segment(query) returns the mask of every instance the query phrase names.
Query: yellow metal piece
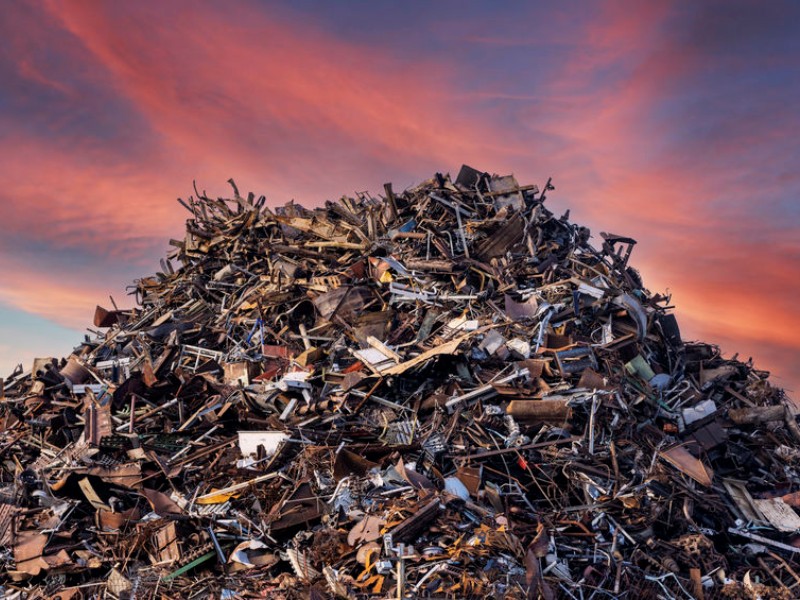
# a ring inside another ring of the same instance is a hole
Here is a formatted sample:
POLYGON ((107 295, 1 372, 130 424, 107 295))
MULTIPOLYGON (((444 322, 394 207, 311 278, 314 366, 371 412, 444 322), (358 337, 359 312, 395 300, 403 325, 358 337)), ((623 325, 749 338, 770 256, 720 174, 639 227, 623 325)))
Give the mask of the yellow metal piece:
MULTIPOLYGON (((242 493, 230 492, 226 493, 222 493, 214 495, 198 498, 195 502, 197 504, 204 505, 221 504, 228 501, 232 498, 238 498, 242 493)), ((212 494, 216 490, 212 489, 212 494)))

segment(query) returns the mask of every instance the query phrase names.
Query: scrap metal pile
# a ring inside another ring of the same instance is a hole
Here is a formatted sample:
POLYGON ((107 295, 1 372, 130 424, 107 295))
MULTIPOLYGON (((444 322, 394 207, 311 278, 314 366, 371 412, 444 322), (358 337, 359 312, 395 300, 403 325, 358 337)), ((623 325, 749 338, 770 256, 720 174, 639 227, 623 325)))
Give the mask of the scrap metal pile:
POLYGON ((341 199, 312 210, 292 203, 275 209, 253 196, 213 199, 202 193, 182 204, 191 213, 183 240, 176 240, 159 273, 135 282, 136 309, 96 309, 95 331, 66 359, 42 359, 5 379, 0 407, 0 583, 6 598, 598 598, 800 598, 800 436, 794 403, 751 364, 723 358, 715 345, 684 341, 665 297, 648 292, 629 261, 634 239, 603 233, 599 249, 589 244, 590 232, 545 208, 545 189, 463 167, 455 181, 442 174, 402 193, 341 199))

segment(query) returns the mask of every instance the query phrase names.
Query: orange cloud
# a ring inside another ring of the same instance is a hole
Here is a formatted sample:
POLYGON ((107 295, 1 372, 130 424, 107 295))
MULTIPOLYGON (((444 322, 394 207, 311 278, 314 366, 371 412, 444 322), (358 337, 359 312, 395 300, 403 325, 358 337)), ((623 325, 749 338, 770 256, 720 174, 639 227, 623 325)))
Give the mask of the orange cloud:
MULTIPOLYGON (((95 304, 109 305, 108 295, 111 291, 103 279, 98 278, 92 287, 88 287, 86 283, 71 281, 68 274, 49 274, 41 272, 28 273, 12 260, 2 256, 0 260, 0 267, 3 273, 3 284, 0 288, 0 302, 49 319, 63 326, 81 330, 92 325, 95 304)), ((120 307, 132 304, 122 294, 125 290, 117 289, 115 295, 115 300, 120 307)), ((20 344, 24 346, 23 339, 20 344)))
POLYGON ((563 142, 555 153, 557 194, 551 195, 553 206, 573 206, 573 218, 603 230, 630 235, 641 240, 632 264, 641 270, 646 285, 655 290, 672 289, 678 314, 688 338, 722 342, 728 355, 738 351, 755 356, 757 365, 777 371, 783 385, 800 390, 800 338, 800 316, 795 299, 800 293, 800 263, 795 220, 782 221, 775 198, 785 197, 786 178, 774 181, 762 175, 780 158, 781 146, 792 135, 790 106, 775 105, 767 116, 726 121, 713 132, 717 139, 691 134, 691 125, 720 119, 718 112, 689 114, 695 120, 682 123, 664 107, 681 95, 691 79, 706 72, 710 59, 696 46, 663 33, 672 9, 661 4, 648 12, 612 9, 585 33, 588 41, 566 64, 560 77, 544 85, 543 96, 558 100, 556 110, 535 115, 538 128, 563 142))

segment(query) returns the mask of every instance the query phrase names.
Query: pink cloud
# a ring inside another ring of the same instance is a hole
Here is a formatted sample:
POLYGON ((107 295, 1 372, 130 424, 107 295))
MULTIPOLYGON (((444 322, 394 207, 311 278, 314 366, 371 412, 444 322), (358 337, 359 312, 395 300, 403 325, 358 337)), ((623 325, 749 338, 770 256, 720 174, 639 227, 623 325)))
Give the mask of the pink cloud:
POLYGON ((423 164, 443 164, 454 155, 479 157, 491 152, 508 155, 509 149, 494 138, 484 124, 457 119, 450 104, 455 83, 448 76, 447 66, 432 60, 406 65, 379 50, 332 37, 307 22, 290 26, 248 5, 234 4, 224 10, 201 3, 167 24, 155 6, 136 4, 124 8, 74 2, 51 4, 50 9, 111 74, 122 95, 131 99, 169 146, 183 155, 184 162, 217 171, 226 169, 261 180, 272 176, 271 188, 287 194, 297 189, 297 180, 322 192, 320 185, 308 180, 307 167, 297 156, 308 156, 313 164, 322 163, 332 167, 325 190, 345 188, 353 179, 340 177, 337 171, 351 160, 391 165, 395 170, 413 170, 423 164), (117 22, 122 17, 127 23, 121 36, 117 22), (120 9, 125 15, 111 14, 120 9))
POLYGON ((110 163, 100 150, 89 148, 77 138, 72 154, 54 147, 45 140, 25 137, 22 132, 11 132, 0 143, 3 159, 0 163, 0 177, 5 183, 2 195, 9 200, 0 207, 4 228, 34 238, 46 239, 55 247, 83 246, 98 247, 99 251, 120 250, 126 239, 149 236, 167 236, 180 222, 180 215, 170 189, 173 185, 153 171, 138 172, 136 165, 122 165, 110 163))

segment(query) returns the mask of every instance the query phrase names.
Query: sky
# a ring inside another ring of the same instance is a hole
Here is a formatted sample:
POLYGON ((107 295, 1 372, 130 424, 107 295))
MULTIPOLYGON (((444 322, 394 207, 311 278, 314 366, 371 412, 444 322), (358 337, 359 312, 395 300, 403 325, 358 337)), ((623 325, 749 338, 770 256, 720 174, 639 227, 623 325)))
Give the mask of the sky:
POLYGON ((186 213, 174 199, 191 195, 193 182, 212 195, 228 195, 226 180, 233 176, 241 190, 266 195, 271 206, 293 199, 309 206, 358 191, 380 192, 385 181, 402 190, 439 172, 457 173, 461 163, 541 185, 551 176, 557 189, 546 200, 550 209, 592 229, 639 239, 632 258, 650 291, 671 292, 684 338, 718 343, 727 356, 750 357, 796 398, 800 379, 800 2, 597 2, 341 1, 111 2, 11 0, 0 21, 0 259, 0 376, 36 356, 63 355, 86 334, 96 304, 131 305, 125 288, 136 278, 155 272, 171 237, 181 237, 186 213))

